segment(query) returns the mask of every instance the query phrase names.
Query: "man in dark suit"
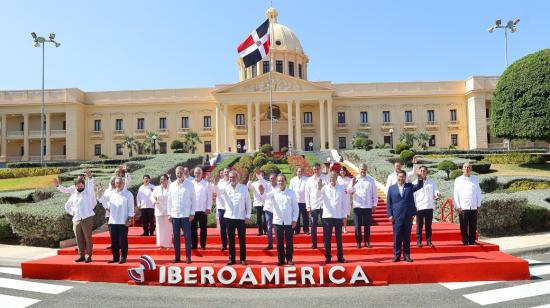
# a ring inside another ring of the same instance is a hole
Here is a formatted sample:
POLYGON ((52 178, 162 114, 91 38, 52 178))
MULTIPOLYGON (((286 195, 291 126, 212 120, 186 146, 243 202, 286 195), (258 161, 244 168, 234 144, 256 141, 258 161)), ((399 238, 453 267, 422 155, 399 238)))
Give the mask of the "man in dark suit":
POLYGON ((399 262, 402 253, 406 262, 413 262, 410 256, 410 240, 412 224, 412 219, 416 213, 416 209, 414 201, 414 193, 423 187, 422 177, 419 176, 417 184, 406 183, 407 173, 401 170, 397 175, 397 183, 389 187, 387 195, 387 215, 389 219, 393 224, 394 246, 394 255, 393 262, 399 262))

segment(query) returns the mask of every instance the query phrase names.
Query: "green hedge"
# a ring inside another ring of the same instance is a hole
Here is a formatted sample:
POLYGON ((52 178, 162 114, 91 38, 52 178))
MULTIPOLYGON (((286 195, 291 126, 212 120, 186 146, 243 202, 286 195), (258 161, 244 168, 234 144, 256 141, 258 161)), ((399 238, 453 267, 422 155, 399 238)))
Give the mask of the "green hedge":
POLYGON ((498 184, 497 177, 495 176, 485 176, 480 178, 479 182, 482 192, 486 193, 490 193, 498 189, 498 184))
POLYGON ((211 172, 211 177, 216 175, 222 170, 225 168, 229 168, 233 166, 239 159, 239 156, 235 155, 231 155, 218 164, 216 166, 211 172))
POLYGON ((506 154, 500 154, 486 155, 483 161, 496 164, 539 164, 544 163, 544 158, 540 155, 534 155, 527 153, 508 153, 506 154))
POLYGON ((347 150, 342 153, 343 157, 358 166, 361 163, 366 163, 368 167, 368 173, 381 183, 386 183, 387 178, 389 174, 393 172, 393 167, 389 160, 397 158, 387 149, 374 149, 369 151, 359 150, 347 150))
POLYGON ((11 226, 6 218, 0 218, 0 240, 10 239, 14 237, 14 235, 11 226))
POLYGON ((491 163, 481 162, 476 162, 471 164, 472 166, 472 170, 478 173, 483 174, 489 173, 491 172, 490 167, 491 167, 491 163))
MULTIPOLYGON (((84 162, 82 161, 78 161, 74 160, 76 161, 56 161, 44 162, 44 166, 49 167, 71 167, 78 166, 84 162)), ((42 167, 41 163, 39 162, 13 162, 6 164, 7 169, 8 168, 35 168, 42 167)))
POLYGON ((51 168, 14 168, 0 169, 0 179, 21 178, 28 177, 41 176, 59 174, 61 173, 61 169, 57 168, 51 168))
POLYGON ((521 217, 521 221, 520 225, 523 231, 528 232, 535 232, 546 231, 550 230, 550 211, 546 208, 530 204, 527 204, 524 208, 524 210, 521 217))

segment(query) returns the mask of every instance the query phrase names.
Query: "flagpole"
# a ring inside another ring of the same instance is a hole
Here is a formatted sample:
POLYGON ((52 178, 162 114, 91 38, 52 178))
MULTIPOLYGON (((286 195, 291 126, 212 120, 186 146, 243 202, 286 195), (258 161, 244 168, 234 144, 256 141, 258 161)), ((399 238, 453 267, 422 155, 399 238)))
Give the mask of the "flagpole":
POLYGON ((273 56, 272 47, 273 38, 272 25, 272 19, 270 15, 269 18, 269 27, 270 35, 269 42, 270 40, 269 47, 269 92, 270 124, 270 143, 273 148, 273 115, 272 94, 272 75, 273 65, 272 60, 273 56))

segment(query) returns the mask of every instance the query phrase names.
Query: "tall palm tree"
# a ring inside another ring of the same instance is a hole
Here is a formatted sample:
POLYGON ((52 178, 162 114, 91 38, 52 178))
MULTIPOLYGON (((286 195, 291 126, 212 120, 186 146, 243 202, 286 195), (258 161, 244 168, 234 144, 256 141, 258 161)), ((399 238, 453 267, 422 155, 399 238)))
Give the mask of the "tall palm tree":
POLYGON ((138 141, 132 136, 125 136, 122 142, 123 146, 129 149, 129 157, 132 157, 133 155, 133 150, 136 150, 137 152, 138 146, 138 141))
POLYGON ((151 153, 155 154, 157 154, 153 151, 156 150, 156 142, 162 141, 162 138, 155 132, 146 132, 146 137, 142 144, 145 152, 149 154, 151 153))
POLYGON ((420 132, 416 134, 416 139, 420 148, 425 149, 427 148, 427 144, 431 138, 429 134, 425 132, 420 132))
POLYGON ((198 134, 198 133, 191 131, 190 131, 185 135, 184 144, 187 151, 191 151, 192 154, 194 154, 197 149, 196 144, 198 143, 202 143, 198 134))

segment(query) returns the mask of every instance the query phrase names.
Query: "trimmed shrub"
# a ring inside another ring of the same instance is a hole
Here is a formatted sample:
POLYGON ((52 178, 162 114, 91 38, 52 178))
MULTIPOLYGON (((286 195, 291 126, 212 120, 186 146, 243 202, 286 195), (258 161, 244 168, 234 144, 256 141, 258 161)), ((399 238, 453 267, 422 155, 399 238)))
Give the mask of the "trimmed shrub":
POLYGON ((272 173, 276 173, 277 174, 281 173, 280 169, 274 164, 270 163, 267 164, 261 167, 261 169, 266 175, 266 176, 272 173))
POLYGON ((485 162, 497 164, 539 164, 544 163, 544 158, 540 155, 534 155, 527 153, 523 153, 513 152, 515 153, 498 154, 486 155, 483 161, 485 162))
POLYGON ((281 150, 281 152, 286 154, 289 150, 289 148, 287 147, 282 147, 281 150))
POLYGON ((397 154, 401 154, 402 151, 406 150, 410 150, 411 147, 407 144, 403 143, 399 143, 396 145, 395 152, 397 154))
POLYGON ((413 151, 409 150, 404 150, 400 153, 400 157, 404 164, 409 165, 411 165, 412 158, 413 158, 415 154, 413 151))
POLYGON ((509 191, 526 191, 533 190, 550 189, 550 183, 541 181, 537 181, 519 180, 520 181, 515 181, 510 184, 510 186, 506 189, 509 191))
POLYGON ((261 146, 260 151, 260 152, 265 154, 269 154, 273 151, 273 147, 269 144, 265 144, 261 146))
POLYGON ((170 145, 170 149, 175 150, 182 150, 183 152, 183 142, 179 140, 176 139, 172 141, 170 145))
POLYGON ((253 159, 253 166, 256 167, 261 167, 268 163, 270 161, 268 157, 264 154, 262 153, 258 155, 253 159))
POLYGON ((520 226, 524 232, 535 232, 546 231, 550 230, 550 211, 546 208, 534 205, 528 204, 523 208, 523 214, 522 212, 520 226))
POLYGON ((490 193, 496 190, 497 190, 498 186, 497 177, 495 176, 491 176, 489 177, 483 177, 479 179, 480 189, 485 193, 490 193))
POLYGON ((490 167, 491 167, 491 163, 479 162, 478 162, 470 164, 472 165, 472 170, 478 173, 483 174, 489 173, 491 172, 490 167))
POLYGON ((450 171, 449 177, 452 181, 453 180, 457 178, 463 174, 462 170, 458 169, 457 169, 450 171))
POLYGON ((229 156, 224 160, 218 164, 216 166, 211 172, 210 174, 211 176, 212 177, 218 174, 220 170, 224 169, 225 168, 229 168, 231 167, 238 161, 239 157, 240 156, 233 155, 231 156, 229 156))
POLYGON ((368 173, 381 183, 385 183, 389 174, 393 172, 393 168, 391 162, 390 164, 389 159, 396 157, 391 154, 388 149, 375 149, 370 151, 358 150, 347 150, 342 153, 343 157, 357 165, 361 163, 366 163, 368 167, 368 173))
POLYGON ((38 176, 52 175, 61 173, 61 169, 57 168, 10 168, 8 169, 0 169, 0 179, 18 178, 38 176))
POLYGON ((438 169, 446 172, 447 176, 447 180, 451 179, 450 178, 450 172, 453 170, 458 169, 458 166, 453 162, 449 160, 444 160, 439 163, 438 162, 437 169, 438 169))
POLYGON ((12 238, 15 236, 11 228, 11 226, 6 218, 0 218, 0 240, 3 240, 12 238))
POLYGON ((526 198, 511 197, 503 195, 491 198, 485 198, 479 211, 478 222, 478 228, 480 233, 487 236, 495 236, 517 234, 521 232, 520 220, 523 214, 524 208, 527 204, 526 198))
MULTIPOLYGON (((65 167, 78 166, 83 162, 81 161, 53 161, 49 162, 44 162, 44 166, 49 167, 65 167)), ((14 162, 6 164, 7 169, 8 168, 38 168, 43 166, 39 163, 41 162, 14 162)))

